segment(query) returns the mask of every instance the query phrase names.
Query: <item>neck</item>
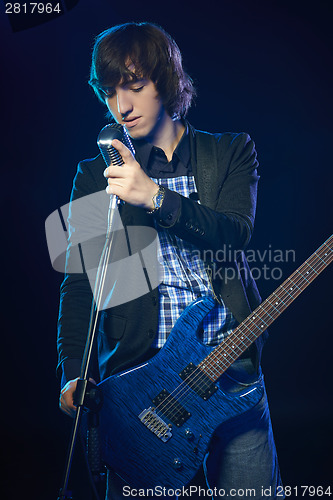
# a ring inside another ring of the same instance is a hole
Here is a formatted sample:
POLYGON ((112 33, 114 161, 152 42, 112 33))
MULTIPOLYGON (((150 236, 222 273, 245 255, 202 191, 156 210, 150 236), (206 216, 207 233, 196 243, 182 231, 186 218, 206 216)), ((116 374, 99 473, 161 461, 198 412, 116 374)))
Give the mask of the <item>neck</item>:
POLYGON ((163 150, 167 157, 168 161, 171 161, 173 153, 177 146, 184 132, 185 127, 181 120, 172 120, 170 116, 164 113, 159 122, 158 127, 155 131, 155 133, 149 140, 153 145, 158 147, 163 150))

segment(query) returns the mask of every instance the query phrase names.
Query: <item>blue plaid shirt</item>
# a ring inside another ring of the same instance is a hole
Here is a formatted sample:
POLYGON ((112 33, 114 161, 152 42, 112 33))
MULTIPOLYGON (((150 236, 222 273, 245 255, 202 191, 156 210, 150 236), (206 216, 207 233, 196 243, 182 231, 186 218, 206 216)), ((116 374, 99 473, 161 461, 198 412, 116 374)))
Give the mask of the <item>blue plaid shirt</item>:
MULTIPOLYGON (((158 258, 162 268, 162 281, 159 287, 160 297, 160 309, 158 333, 154 340, 153 347, 159 348, 163 346, 173 326, 184 309, 194 300, 203 295, 213 295, 213 290, 206 271, 204 263, 194 245, 172 234, 167 230, 155 225, 159 235, 160 247, 158 258)), ((212 311, 207 315, 202 324, 201 339, 205 344, 215 345, 221 342, 235 327, 237 323, 231 312, 222 304, 216 305, 212 311)), ((193 175, 167 178, 152 179, 156 182, 187 197, 192 193, 197 192, 193 175)))

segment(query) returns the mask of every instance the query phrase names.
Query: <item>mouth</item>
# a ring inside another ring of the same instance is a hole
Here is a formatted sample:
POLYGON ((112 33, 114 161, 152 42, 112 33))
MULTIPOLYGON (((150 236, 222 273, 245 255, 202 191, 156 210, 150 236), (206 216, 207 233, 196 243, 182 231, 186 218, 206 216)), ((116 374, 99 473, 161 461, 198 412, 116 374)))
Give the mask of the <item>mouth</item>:
POLYGON ((127 128, 131 128, 135 126, 137 124, 141 117, 135 117, 131 118, 128 118, 123 120, 127 128))

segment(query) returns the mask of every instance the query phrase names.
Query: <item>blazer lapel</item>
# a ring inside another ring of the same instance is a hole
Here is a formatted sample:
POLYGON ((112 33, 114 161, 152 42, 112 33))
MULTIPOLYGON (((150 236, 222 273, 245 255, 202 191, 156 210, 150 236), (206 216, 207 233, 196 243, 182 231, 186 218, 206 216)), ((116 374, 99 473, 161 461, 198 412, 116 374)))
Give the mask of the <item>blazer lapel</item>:
POLYGON ((200 202, 204 205, 212 209, 215 209, 218 201, 218 173, 217 150, 216 141, 214 136, 205 132, 195 130, 190 124, 190 131, 191 163, 198 191, 200 202))

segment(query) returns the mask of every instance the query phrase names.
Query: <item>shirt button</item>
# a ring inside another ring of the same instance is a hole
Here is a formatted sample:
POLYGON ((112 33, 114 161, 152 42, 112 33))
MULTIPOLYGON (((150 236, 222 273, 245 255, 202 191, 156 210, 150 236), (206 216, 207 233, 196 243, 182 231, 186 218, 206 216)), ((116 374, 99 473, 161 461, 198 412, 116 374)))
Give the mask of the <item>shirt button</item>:
POLYGON ((169 220, 172 220, 172 215, 170 212, 167 216, 168 221, 169 220))

